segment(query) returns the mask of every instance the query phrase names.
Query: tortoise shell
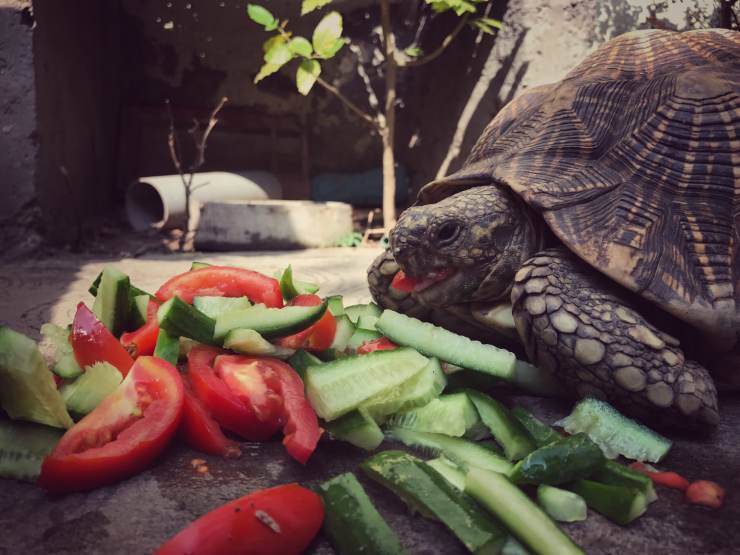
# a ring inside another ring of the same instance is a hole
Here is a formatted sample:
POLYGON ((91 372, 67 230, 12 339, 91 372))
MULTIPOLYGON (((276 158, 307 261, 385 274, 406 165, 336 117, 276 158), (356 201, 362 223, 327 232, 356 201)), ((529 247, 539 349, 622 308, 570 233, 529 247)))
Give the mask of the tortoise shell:
POLYGON ((740 328, 738 305, 740 293, 740 98, 740 33, 727 30, 705 30, 680 33, 656 30, 629 33, 612 40, 585 59, 560 82, 528 90, 506 106, 485 129, 460 172, 427 185, 419 193, 419 204, 433 203, 464 188, 494 181, 509 187, 540 215, 558 238, 579 257, 620 284, 654 302, 677 317, 707 332, 729 334, 740 328))

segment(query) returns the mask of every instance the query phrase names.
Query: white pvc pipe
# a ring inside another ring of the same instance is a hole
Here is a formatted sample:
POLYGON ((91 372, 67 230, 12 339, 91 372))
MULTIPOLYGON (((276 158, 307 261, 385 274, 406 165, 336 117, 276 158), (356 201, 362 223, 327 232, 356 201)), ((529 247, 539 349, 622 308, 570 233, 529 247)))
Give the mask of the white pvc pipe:
MULTIPOLYGON (((181 228, 186 224, 185 188, 180 175, 165 175, 140 178, 130 184, 126 196, 126 212, 130 224, 135 230, 181 228)), ((267 172, 256 171, 252 172, 210 172, 196 173, 191 187, 190 224, 191 229, 195 228, 201 204, 210 201, 241 200, 259 200, 280 199, 282 195, 282 187, 277 177, 267 172)))

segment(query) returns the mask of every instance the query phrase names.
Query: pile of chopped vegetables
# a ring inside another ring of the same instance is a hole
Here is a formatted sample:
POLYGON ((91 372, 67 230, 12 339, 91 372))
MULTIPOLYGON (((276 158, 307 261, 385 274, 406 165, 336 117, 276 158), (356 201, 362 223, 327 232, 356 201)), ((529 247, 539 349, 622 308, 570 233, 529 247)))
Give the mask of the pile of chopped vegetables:
MULTIPOLYGON (((582 553, 556 523, 585 520, 589 508, 624 527, 643 514, 657 497, 653 484, 683 490, 688 501, 717 509, 725 494, 719 485, 702 479, 692 483, 677 474, 659 471, 644 462, 659 463, 672 447, 670 441, 595 399, 582 399, 569 416, 551 427, 520 407, 509 407, 464 380, 469 373, 535 394, 558 396, 563 394, 551 376, 504 351, 370 303, 346 306, 340 296, 320 297, 316 285, 295 280, 290 266, 274 278, 242 268, 193 263, 191 269, 166 281, 153 295, 136 287, 122 271, 107 266, 91 286, 92 310, 82 301, 69 327, 44 324, 40 344, 8 327, 0 327, 0 405, 10 419, 0 419, 0 442, 8 456, 0 459, 0 477, 34 481, 52 495, 89 490, 125 479, 150 467, 168 443, 179 438, 196 451, 237 459, 241 454, 239 440, 266 441, 281 433, 288 456, 307 465, 323 434, 372 452, 387 439, 405 445, 419 456, 396 450, 377 451, 360 466, 365 475, 392 491, 420 515, 440 521, 471 553, 582 553), (629 465, 616 461, 620 457, 637 461, 629 465)), ((353 473, 331 477, 314 492, 294 483, 249 494, 199 518, 161 547, 159 553, 251 553, 259 546, 274 545, 266 553, 301 553, 321 528, 339 553, 403 553, 402 544, 377 510, 353 473)), ((208 473, 205 460, 193 459, 196 472, 208 473)))

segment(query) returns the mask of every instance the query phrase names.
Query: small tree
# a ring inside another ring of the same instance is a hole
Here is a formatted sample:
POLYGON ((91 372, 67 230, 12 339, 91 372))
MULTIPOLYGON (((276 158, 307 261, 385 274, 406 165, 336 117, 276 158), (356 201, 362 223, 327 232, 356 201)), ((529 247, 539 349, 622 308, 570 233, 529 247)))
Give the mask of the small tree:
MULTIPOLYGON (((368 101, 369 107, 376 110, 374 114, 358 106, 344 95, 340 90, 321 77, 322 69, 321 62, 333 58, 350 39, 343 36, 343 24, 341 15, 334 10, 322 18, 313 31, 311 39, 295 35, 288 30, 288 21, 278 19, 263 6, 248 4, 248 16, 273 35, 264 43, 264 64, 254 79, 255 83, 276 72, 293 59, 299 60, 295 78, 297 91, 306 96, 316 83, 341 101, 346 107, 374 129, 382 140, 383 152, 383 204, 382 208, 384 229, 389 230, 395 223, 395 194, 396 190, 394 140, 396 126, 397 80, 399 68, 420 66, 434 60, 442 54, 466 25, 470 25, 487 34, 493 34, 500 25, 500 21, 478 14, 478 7, 489 0, 424 0, 436 14, 452 11, 461 19, 433 52, 425 53, 414 43, 400 51, 397 47, 395 34, 391 24, 390 0, 378 0, 380 11, 385 89, 385 99, 381 109, 370 89, 368 101)), ((332 0, 303 0, 301 6, 301 16, 330 4, 332 0)))

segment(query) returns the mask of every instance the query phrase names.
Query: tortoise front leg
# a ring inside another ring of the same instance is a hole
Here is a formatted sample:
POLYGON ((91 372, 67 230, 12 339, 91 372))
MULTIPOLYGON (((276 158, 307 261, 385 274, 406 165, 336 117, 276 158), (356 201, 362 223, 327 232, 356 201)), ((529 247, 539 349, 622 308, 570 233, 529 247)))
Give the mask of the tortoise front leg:
POLYGON ((517 329, 530 359, 540 367, 550 370, 578 397, 590 396, 605 399, 629 414, 661 424, 689 428, 716 426, 719 420, 715 386, 706 369, 694 361, 686 360, 677 340, 651 325, 628 300, 630 295, 569 252, 562 249, 549 249, 526 261, 516 275, 512 295, 513 311, 517 329))

